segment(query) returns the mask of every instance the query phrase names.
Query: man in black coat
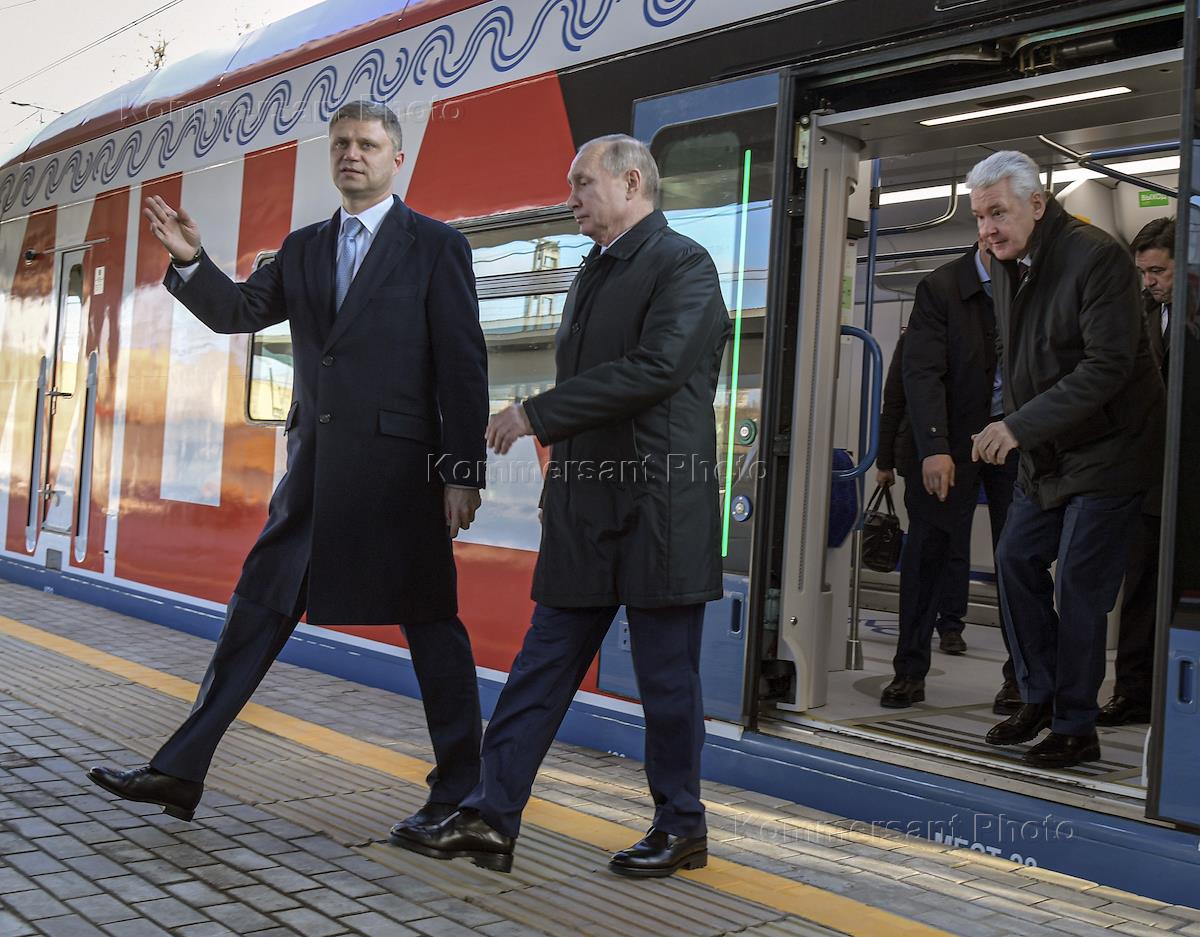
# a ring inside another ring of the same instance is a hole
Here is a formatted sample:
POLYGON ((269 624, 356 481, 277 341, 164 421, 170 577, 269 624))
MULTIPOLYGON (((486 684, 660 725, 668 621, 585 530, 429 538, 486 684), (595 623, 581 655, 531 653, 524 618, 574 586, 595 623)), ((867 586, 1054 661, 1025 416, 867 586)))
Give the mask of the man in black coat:
POLYGON ((477 681, 468 635, 459 619, 451 539, 473 519, 484 481, 483 435, 488 408, 486 362, 469 246, 454 229, 413 212, 392 194, 392 179, 404 160, 399 121, 389 108, 364 102, 343 106, 329 124, 331 171, 343 205, 331 220, 292 231, 274 258, 243 283, 234 284, 202 249, 199 228, 187 213, 150 198, 145 210, 151 230, 172 256, 164 285, 207 326, 221 333, 252 332, 287 320, 293 340, 295 387, 286 421, 287 471, 273 494, 265 527, 245 562, 193 711, 147 766, 125 771, 94 767, 88 776, 105 789, 132 800, 161 804, 173 817, 192 818, 215 749, 306 611, 311 624, 403 624, 423 699, 437 764, 427 804, 412 822, 446 817, 478 781, 480 724, 477 681))
MULTIPOLYGON (((1100 711, 1096 724, 1107 726, 1150 722, 1153 681, 1162 492, 1161 485, 1154 485, 1147 496, 1138 522, 1134 525, 1121 612, 1114 693, 1100 711)), ((1161 218, 1149 222, 1135 237, 1130 247, 1142 281, 1146 331, 1151 352, 1165 381, 1167 368, 1168 330, 1174 275, 1175 218, 1161 218)))
MULTIPOLYGON (((903 329, 892 355, 885 381, 879 426, 879 437, 876 462, 876 483, 878 488, 891 488, 895 484, 897 472, 904 477, 912 459, 913 442, 904 391, 902 367, 904 335, 903 329)), ((969 601, 970 551, 970 530, 969 525, 961 536, 952 540, 947 553, 942 591, 936 615, 935 629, 939 637, 939 649, 950 655, 961 655, 968 649, 962 636, 969 601)))
POLYGON ((1044 191, 1036 164, 1023 153, 1001 150, 977 165, 968 176, 972 209, 991 253, 996 315, 1003 356, 1004 420, 992 423, 975 438, 973 457, 996 465, 1020 449, 1019 480, 997 556, 1002 605, 1024 703, 1020 711, 988 732, 988 743, 1007 746, 1032 740, 1048 727, 1052 733, 1023 756, 1029 764, 1058 769, 1101 757, 1096 731, 1097 694, 1104 677, 1106 617, 1115 603, 1128 559, 1129 536, 1149 487, 1161 473, 1164 388, 1150 353, 1139 302, 1136 269, 1125 248, 1099 229, 1072 217, 1044 191))
POLYGON ((481 784, 462 802, 462 812, 436 826, 393 830, 392 843, 441 860, 467 856, 486 868, 507 871, 536 772, 620 605, 627 607, 634 665, 645 714, 645 768, 655 806, 653 825, 644 839, 611 857, 610 868, 621 875, 659 877, 707 863, 706 823, 699 785, 700 755, 705 735, 699 665, 705 603, 723 595, 713 402, 730 325, 714 263, 702 246, 670 229, 663 214, 655 209, 659 174, 647 147, 632 138, 615 135, 583 146, 570 169, 570 206, 583 233, 596 241, 568 295, 556 340, 557 386, 491 417, 487 442, 502 455, 518 437, 532 434, 553 448, 544 486, 542 544, 533 580, 534 618, 483 739, 481 784))
MULTIPOLYGON (((995 321, 992 306, 989 264, 980 246, 939 268, 919 283, 904 342, 902 373, 913 444, 906 476, 905 502, 910 522, 901 561, 899 639, 893 663, 895 678, 881 694, 881 706, 901 709, 925 698, 924 680, 930 665, 930 644, 950 551, 968 540, 981 483, 987 491, 993 544, 998 544, 1011 500, 1017 470, 1015 453, 999 465, 980 465, 971 461, 971 440, 993 416, 1002 415, 1001 391, 996 375, 995 321)), ((993 705, 1007 706, 1015 691, 1013 665, 1007 658, 1003 668, 1004 684, 993 705)))

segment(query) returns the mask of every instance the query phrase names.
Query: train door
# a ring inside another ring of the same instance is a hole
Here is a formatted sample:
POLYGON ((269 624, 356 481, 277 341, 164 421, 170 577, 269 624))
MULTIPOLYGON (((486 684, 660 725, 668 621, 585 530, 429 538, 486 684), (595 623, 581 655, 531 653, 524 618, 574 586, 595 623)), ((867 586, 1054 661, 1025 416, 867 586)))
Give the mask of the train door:
MULTIPOLYGON (((46 367, 42 420, 44 427, 44 469, 37 475, 42 497, 34 499, 41 508, 41 530, 66 535, 74 533, 80 464, 83 460, 84 422, 88 415, 89 363, 83 359, 86 336, 88 290, 85 284, 87 249, 63 252, 59 257, 57 305, 53 331, 53 345, 46 367)), ((90 380, 94 385, 94 366, 90 380)), ((31 504, 31 513, 37 508, 31 504)))
MULTIPOLYGON (((777 384, 782 406, 790 404, 784 521, 778 567, 780 590, 777 661, 792 669, 788 692, 762 705, 759 725, 789 737, 797 729, 871 744, 871 751, 890 751, 905 764, 926 756, 944 772, 947 763, 1027 774, 1019 751, 987 746, 983 735, 996 721, 993 698, 1001 684, 1005 651, 998 628, 981 626, 967 632, 970 654, 952 657, 935 649, 922 703, 898 711, 881 705, 880 692, 891 679, 897 640, 895 618, 847 623, 845 596, 828 538, 833 477, 829 454, 840 441, 862 451, 859 421, 861 381, 845 373, 854 355, 843 347, 848 283, 855 280, 860 297, 884 280, 897 284, 890 298, 898 324, 911 312, 915 283, 937 266, 973 255, 975 228, 962 182, 972 165, 998 149, 1021 149, 1037 162, 1060 205, 1128 244, 1143 224, 1173 211, 1182 55, 1171 48, 1129 58, 998 81, 921 98, 904 99, 912 84, 897 81, 887 96, 845 86, 797 88, 795 178, 787 202, 797 230, 787 241, 800 276, 788 284, 787 317, 794 325, 793 385, 777 384), (854 625, 862 627, 860 656, 841 652, 855 640, 854 625), (871 229, 880 235, 876 250, 869 249, 871 229), (853 241, 865 219, 868 237, 853 241)), ((1124 809, 1144 811, 1142 773, 1146 726, 1105 728, 1102 761, 1073 769, 1069 780, 1045 771, 1039 782, 1062 790, 1101 789, 1124 809)), ((1196 699, 1186 682, 1200 667, 1200 655, 1178 650, 1176 669, 1179 707, 1196 709, 1196 699)), ((1192 488, 1190 473, 1180 470, 1179 544, 1192 534, 1182 503, 1192 488)), ((866 326, 864 303, 855 302, 852 323, 866 326)), ((1185 746, 1195 759, 1195 735, 1185 735, 1185 746)), ((988 532, 984 509, 976 531, 988 532)), ((1194 759, 1181 776, 1194 779, 1194 759)))
MULTIPOLYGON (((775 147, 780 75, 771 73, 638 101, 634 109, 634 134, 650 146, 661 171, 661 206, 672 228, 704 245, 716 264, 733 329, 725 354, 715 403, 721 505, 721 547, 724 563, 724 598, 708 604, 701 665, 707 715, 734 722, 744 722, 754 697, 749 691, 747 625, 760 611, 750 607, 752 569, 764 448, 770 437, 763 430, 764 340, 770 321, 771 248, 775 218, 775 147)), ((626 625, 620 614, 600 653, 599 685, 602 690, 637 697, 626 625)))
POLYGON ((1200 141, 1200 95, 1196 95, 1200 79, 1200 1, 1190 0, 1186 3, 1184 99, 1180 138, 1182 150, 1176 234, 1174 292, 1168 329, 1168 428, 1161 540, 1154 702, 1149 757, 1148 816, 1200 829, 1200 799, 1197 795, 1197 779, 1200 775, 1200 537, 1200 496, 1194 473, 1200 451, 1200 327, 1196 313, 1200 306, 1200 141))

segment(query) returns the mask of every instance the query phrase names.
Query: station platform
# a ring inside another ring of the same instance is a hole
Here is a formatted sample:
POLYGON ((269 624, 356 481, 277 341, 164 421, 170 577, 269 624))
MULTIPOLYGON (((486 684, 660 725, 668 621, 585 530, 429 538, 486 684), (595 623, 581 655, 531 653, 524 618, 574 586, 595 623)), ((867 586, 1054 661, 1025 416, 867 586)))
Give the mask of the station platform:
POLYGON ((422 804, 432 758, 419 701, 286 664, 277 664, 220 748, 194 823, 170 819, 153 806, 117 801, 84 779, 90 764, 142 764, 188 712, 213 645, 202 638, 26 587, 0 582, 0 937, 110 935, 114 937, 339 934, 517 937, 523 935, 803 937, 807 935, 1030 935, 1200 934, 1200 913, 1052 872, 892 833, 728 785, 706 783, 711 858, 708 868, 657 881, 624 880, 606 871, 608 854, 637 840, 652 816, 640 762, 556 743, 538 779, 511 876, 483 871, 465 861, 439 862, 397 850, 385 841, 389 825, 422 804))

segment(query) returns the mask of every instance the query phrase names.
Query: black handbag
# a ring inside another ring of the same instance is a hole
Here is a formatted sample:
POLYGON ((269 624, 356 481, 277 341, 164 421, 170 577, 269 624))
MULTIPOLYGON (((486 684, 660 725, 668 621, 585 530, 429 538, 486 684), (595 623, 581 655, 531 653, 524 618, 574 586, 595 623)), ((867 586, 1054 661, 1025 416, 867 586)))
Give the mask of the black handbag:
POLYGON ((890 486, 878 487, 867 507, 863 521, 861 560, 862 566, 878 572, 892 572, 898 568, 901 551, 903 534, 891 494, 890 486), (883 499, 886 499, 886 510, 880 510, 883 499))

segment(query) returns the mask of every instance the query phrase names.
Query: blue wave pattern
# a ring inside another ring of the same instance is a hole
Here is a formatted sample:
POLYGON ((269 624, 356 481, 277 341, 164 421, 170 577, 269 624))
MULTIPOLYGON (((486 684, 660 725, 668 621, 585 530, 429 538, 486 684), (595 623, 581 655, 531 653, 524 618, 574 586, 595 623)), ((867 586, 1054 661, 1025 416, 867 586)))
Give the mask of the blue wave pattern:
MULTIPOLYGON (((67 157, 54 157, 42 167, 40 176, 32 164, 0 181, 0 215, 6 214, 18 201, 26 209, 42 194, 48 200, 66 182, 73 195, 95 180, 106 186, 123 174, 128 180, 137 177, 153 160, 163 171, 182 149, 200 160, 220 143, 236 142, 238 146, 248 146, 267 128, 275 138, 287 136, 306 115, 315 114, 318 121, 325 122, 345 102, 365 96, 384 102, 390 101, 406 86, 435 86, 439 91, 454 87, 485 54, 494 72, 501 76, 518 66, 543 42, 557 36, 566 52, 579 53, 588 39, 597 33, 621 0, 544 0, 523 42, 513 45, 517 22, 511 8, 503 4, 491 8, 479 19, 459 46, 457 33, 446 23, 431 30, 413 51, 403 46, 389 63, 379 48, 370 49, 342 75, 334 64, 322 67, 298 96, 290 80, 283 78, 258 98, 246 90, 224 106, 196 107, 185 117, 167 119, 148 134, 137 128, 119 145, 111 138, 92 151, 75 150, 67 157)), ((689 13, 699 0, 643 0, 643 16, 650 27, 669 27, 689 13)))

